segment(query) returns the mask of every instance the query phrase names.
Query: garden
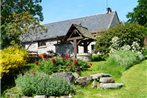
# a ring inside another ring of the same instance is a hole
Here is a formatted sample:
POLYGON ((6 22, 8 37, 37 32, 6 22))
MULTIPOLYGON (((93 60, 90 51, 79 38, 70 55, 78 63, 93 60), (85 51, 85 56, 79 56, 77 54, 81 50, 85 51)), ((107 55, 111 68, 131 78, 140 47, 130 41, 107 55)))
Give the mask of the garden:
MULTIPOLYGON (((40 24, 40 21, 43 21, 43 17, 42 8, 40 4, 43 0, 15 0, 17 1, 9 0, 1 0, 1 29, 0 44, 1 48, 0 53, 0 69, 1 91, 1 97, 4 98, 147 98, 147 29, 146 0, 138 0, 138 5, 134 8, 133 12, 129 12, 127 16, 128 20, 126 23, 121 23, 103 32, 99 32, 100 36, 98 35, 96 39, 96 44, 95 44, 93 53, 91 55, 91 61, 87 62, 81 59, 71 57, 67 54, 63 56, 54 55, 53 57, 45 54, 39 54, 30 56, 29 52, 24 47, 21 41, 21 35, 25 35, 24 39, 29 36, 30 32, 37 32, 36 33, 47 31, 47 28, 40 24)), ((29 40, 33 42, 32 38, 29 40)))
POLYGON ((91 62, 87 62, 80 59, 69 57, 68 53, 63 57, 59 56, 51 57, 47 55, 43 54, 39 55, 36 57, 30 59, 28 52, 22 47, 17 45, 10 46, 0 51, 1 57, 0 61, 1 83, 2 87, 1 89, 3 98, 46 98, 44 97, 53 98, 114 98, 124 98, 124 97, 128 98, 132 97, 133 98, 147 98, 147 84, 146 80, 147 76, 146 72, 147 66, 147 48, 144 44, 144 33, 145 31, 143 27, 137 24, 121 24, 114 27, 103 33, 101 37, 97 38, 97 41, 95 47, 95 52, 91 56, 91 62), (111 34, 108 35, 107 33, 113 33, 111 34))

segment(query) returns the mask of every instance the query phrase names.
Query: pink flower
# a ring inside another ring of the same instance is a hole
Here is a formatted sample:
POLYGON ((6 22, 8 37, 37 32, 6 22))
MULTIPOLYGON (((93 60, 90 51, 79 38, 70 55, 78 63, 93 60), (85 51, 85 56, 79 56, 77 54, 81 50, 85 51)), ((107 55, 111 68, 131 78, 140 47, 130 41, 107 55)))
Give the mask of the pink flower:
POLYGON ((64 57, 62 57, 62 60, 66 60, 66 58, 64 57))
POLYGON ((70 58, 70 62, 73 62, 73 60, 74 59, 70 58))
POLYGON ((45 59, 43 60, 46 60, 47 62, 48 58, 47 56, 43 58, 45 59))
POLYGON ((40 63, 37 61, 35 61, 35 64, 38 65, 40 63))
POLYGON ((69 58, 68 54, 66 54, 65 57, 67 60, 69 58))
POLYGON ((52 62, 55 63, 57 61, 54 59, 52 59, 52 62))
POLYGON ((74 63, 75 65, 78 64, 78 60, 74 60, 74 63))
POLYGON ((76 70, 79 72, 81 70, 79 66, 76 70))

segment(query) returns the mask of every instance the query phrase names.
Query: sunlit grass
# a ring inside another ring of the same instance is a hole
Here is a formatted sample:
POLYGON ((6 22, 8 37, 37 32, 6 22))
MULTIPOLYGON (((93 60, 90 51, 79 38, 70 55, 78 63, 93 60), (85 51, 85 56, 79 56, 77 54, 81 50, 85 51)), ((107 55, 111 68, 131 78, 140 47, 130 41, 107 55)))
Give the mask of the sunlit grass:
MULTIPOLYGON (((145 60, 139 64, 135 65, 126 71, 122 73, 122 77, 120 74, 121 77, 116 76, 115 79, 116 80, 125 84, 125 86, 119 89, 103 89, 99 88, 95 89, 91 87, 91 84, 83 88, 79 86, 76 86, 76 88, 77 94, 73 97, 76 98, 147 98, 147 60, 145 60)), ((87 71, 82 73, 82 75, 89 75, 95 73, 104 71, 103 67, 101 69, 101 66, 104 66, 105 62, 92 62, 93 64, 92 68, 87 71)), ((112 68, 109 70, 112 71, 112 68)), ((115 70, 118 68, 114 68, 115 70)), ((107 68, 105 67, 106 69, 107 71, 107 68)))

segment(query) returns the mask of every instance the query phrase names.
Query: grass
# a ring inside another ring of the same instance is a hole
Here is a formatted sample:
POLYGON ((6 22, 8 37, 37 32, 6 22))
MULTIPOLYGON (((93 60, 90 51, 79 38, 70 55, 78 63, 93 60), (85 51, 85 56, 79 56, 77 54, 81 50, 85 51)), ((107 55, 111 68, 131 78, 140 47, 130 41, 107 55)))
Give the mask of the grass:
MULTIPOLYGON (((140 63, 141 64, 137 64, 132 67, 126 71, 123 72, 121 78, 119 78, 116 74, 115 79, 116 80, 122 82, 126 85, 120 89, 103 89, 99 88, 95 89, 91 88, 91 84, 83 88, 79 86, 76 87, 77 93, 74 97, 75 98, 147 98, 147 60, 145 60, 140 63)), ((82 73, 82 75, 89 75, 95 73, 104 71, 103 67, 101 69, 101 66, 104 66, 105 62, 93 62, 93 67, 87 71, 82 73)), ((107 72, 107 68, 105 67, 106 69, 107 72)), ((118 68, 113 68, 116 69, 118 68)), ((112 73, 115 75, 113 72, 112 73)), ((122 71, 121 69, 120 71, 122 71)))
POLYGON ((113 63, 111 64, 107 64, 107 62, 106 61, 102 61, 100 62, 91 62, 93 66, 88 70, 81 73, 82 76, 89 75, 97 73, 108 73, 112 75, 114 77, 112 78, 118 79, 119 79, 119 78, 122 74, 122 72, 126 69, 121 66, 117 65, 113 63))

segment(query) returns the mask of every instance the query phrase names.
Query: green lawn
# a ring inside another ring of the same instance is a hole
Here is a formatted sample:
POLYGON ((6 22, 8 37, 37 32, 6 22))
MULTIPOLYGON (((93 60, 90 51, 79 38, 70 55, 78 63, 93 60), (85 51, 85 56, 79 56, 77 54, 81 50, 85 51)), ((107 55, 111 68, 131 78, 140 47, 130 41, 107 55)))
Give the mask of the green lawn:
MULTIPOLYGON (((147 60, 145 60, 139 64, 137 64, 132 67, 126 71, 124 73, 123 70, 124 69, 116 68, 115 67, 111 74, 113 74, 116 81, 117 82, 122 82, 126 85, 125 86, 119 89, 103 89, 99 88, 95 89, 91 88, 91 84, 83 88, 79 86, 76 87, 77 94, 73 97, 76 98, 147 98, 147 60), (119 71, 117 71, 115 72, 121 74, 119 75, 115 74, 114 72, 114 70, 118 70, 119 69, 119 71), (122 75, 121 72, 123 72, 122 75), (118 77, 122 76, 121 77, 121 78, 118 77)), ((92 68, 87 71, 82 73, 83 76, 93 74, 99 72, 103 72, 103 71, 107 72, 107 69, 111 67, 105 67, 106 69, 106 71, 103 66, 104 66, 105 62, 93 62, 93 64, 92 68)), ((111 70, 113 69, 112 67, 111 70)))

